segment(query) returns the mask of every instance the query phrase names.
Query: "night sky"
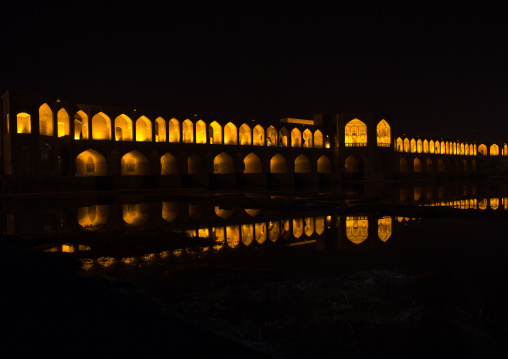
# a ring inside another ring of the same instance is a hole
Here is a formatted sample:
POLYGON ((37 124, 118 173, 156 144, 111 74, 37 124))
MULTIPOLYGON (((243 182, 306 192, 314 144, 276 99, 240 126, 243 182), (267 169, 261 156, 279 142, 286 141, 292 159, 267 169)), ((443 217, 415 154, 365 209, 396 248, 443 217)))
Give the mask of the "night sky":
POLYGON ((437 4, 406 1, 361 1, 342 6, 333 2, 242 2, 233 6, 219 1, 209 5, 191 1, 180 4, 150 6, 149 2, 112 1, 96 7, 86 2, 75 5, 59 2, 41 2, 34 5, 18 2, 3 19, 3 51, 1 55, 0 92, 11 89, 40 93, 78 103, 158 109, 170 112, 206 114, 277 120, 283 117, 311 118, 315 112, 379 112, 392 119, 405 134, 467 140, 478 139, 508 140, 508 74, 506 70, 508 62, 508 12, 480 1, 444 2, 437 4))

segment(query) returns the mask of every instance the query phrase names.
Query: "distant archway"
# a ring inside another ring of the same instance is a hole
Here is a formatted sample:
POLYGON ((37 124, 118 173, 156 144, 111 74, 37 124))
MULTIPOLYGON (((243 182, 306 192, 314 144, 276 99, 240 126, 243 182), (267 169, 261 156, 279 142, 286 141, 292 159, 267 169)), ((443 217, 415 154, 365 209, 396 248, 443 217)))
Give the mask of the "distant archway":
POLYGON ((92 149, 89 149, 79 154, 76 158, 76 176, 106 176, 108 173, 106 160, 104 156, 98 152, 92 149))
MULTIPOLYGON (((180 125, 179 121, 175 118, 172 118, 168 123, 168 142, 173 143, 179 143, 180 141, 180 125)), ((190 123, 190 128, 191 136, 192 134, 192 123, 190 123)), ((190 120, 186 120, 188 121, 190 122, 190 120)))
POLYGON ((115 128, 115 140, 118 141, 132 141, 133 137, 132 132, 133 134, 132 120, 127 116, 123 114, 121 114, 114 120, 115 128))
POLYGON ((121 175, 147 175, 150 173, 149 166, 149 162, 146 156, 137 151, 131 151, 123 156, 121 160, 121 175))
POLYGON ((239 134, 240 145, 251 145, 251 131, 250 127, 246 124, 242 124, 240 127, 239 134))
POLYGON ((58 111, 57 116, 57 136, 60 137, 66 136, 70 134, 70 123, 69 116, 67 112, 64 108, 62 108, 58 111))
POLYGON ((236 145, 237 143, 237 129, 235 125, 230 122, 224 126, 224 144, 229 145, 236 145))
POLYGON ((262 173, 262 165, 261 160, 256 154, 252 153, 251 153, 245 157, 243 161, 244 163, 244 173, 262 173))
POLYGON ((283 155, 277 154, 271 158, 270 163, 270 173, 287 173, 287 166, 286 159, 282 156, 283 155))
POLYGON ((217 174, 224 174, 235 173, 234 165, 233 160, 229 155, 224 152, 222 152, 214 158, 213 165, 214 163, 214 173, 217 174))
POLYGON ((177 162, 175 156, 170 153, 167 153, 162 156, 160 160, 161 164, 161 175, 167 175, 178 174, 178 167, 177 162))
POLYGON ((151 142, 152 140, 152 124, 150 120, 145 116, 141 116, 136 122, 136 141, 141 142, 151 142))

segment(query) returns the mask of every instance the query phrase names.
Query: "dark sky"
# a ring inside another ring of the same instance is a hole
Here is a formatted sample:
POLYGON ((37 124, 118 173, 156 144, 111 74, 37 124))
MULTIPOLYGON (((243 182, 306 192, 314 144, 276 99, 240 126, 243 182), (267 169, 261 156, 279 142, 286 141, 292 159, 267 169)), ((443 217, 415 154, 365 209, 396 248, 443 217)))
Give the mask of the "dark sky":
POLYGON ((508 74, 506 70, 508 62, 508 13, 502 8, 477 1, 426 3, 407 1, 357 1, 345 6, 329 2, 242 2, 233 6, 216 0, 211 6, 191 1, 179 4, 151 6, 149 2, 110 1, 96 7, 85 2, 73 6, 63 2, 47 2, 29 6, 20 1, 4 19, 3 42, 7 51, 1 55, 0 91, 14 89, 42 93, 78 103, 158 109, 183 113, 192 113, 275 119, 288 116, 307 118, 318 112, 379 112, 391 117, 408 134, 429 135, 467 140, 478 138, 508 139, 508 74))

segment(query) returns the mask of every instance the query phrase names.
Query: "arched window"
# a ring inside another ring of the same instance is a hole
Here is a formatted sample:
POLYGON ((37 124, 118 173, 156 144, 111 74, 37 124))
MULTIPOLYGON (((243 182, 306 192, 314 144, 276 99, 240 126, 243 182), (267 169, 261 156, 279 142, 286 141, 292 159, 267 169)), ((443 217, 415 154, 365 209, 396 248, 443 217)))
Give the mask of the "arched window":
POLYGON ((74 115, 74 138, 77 140, 82 139, 87 140, 89 136, 88 127, 88 117, 84 111, 80 110, 74 115))
POLYGON ((129 117, 124 114, 120 114, 114 121, 115 125, 115 141, 132 141, 133 137, 133 130, 132 121, 129 117))
POLYGON ((29 114, 27 113, 22 112, 17 114, 17 133, 28 134, 32 133, 31 132, 31 118, 29 114))
POLYGON ((244 161, 244 173, 262 173, 262 165, 261 160, 256 154, 252 153, 251 153, 245 157, 243 163, 244 161))
POLYGON ((316 130, 314 133, 314 148, 323 148, 323 135, 321 131, 320 130, 316 130))
POLYGON ((423 152, 425 153, 429 153, 429 144, 428 140, 425 139, 423 142, 423 152))
MULTIPOLYGON (((183 142, 186 143, 192 143, 194 142, 194 138, 193 123, 188 119, 186 119, 183 123, 183 132, 182 130, 183 138, 183 142)), ((173 124, 175 123, 173 122, 172 122, 173 124)))
POLYGON ((242 124, 240 127, 239 134, 240 145, 251 145, 251 131, 250 127, 246 124, 242 124))
POLYGON ((76 176, 107 176, 107 165, 105 157, 97 151, 89 149, 79 154, 76 158, 76 176))
POLYGON ((358 119, 353 119, 346 124, 345 129, 345 147, 366 146, 367 144, 367 126, 363 122, 358 119))
POLYGON ((111 140, 111 121, 108 116, 101 112, 100 112, 92 117, 92 140, 111 140))
POLYGON ((323 155, 324 156, 319 157, 317 161, 317 172, 320 173, 331 173, 331 162, 327 156, 323 155))
POLYGON ((404 152, 410 152, 410 142, 408 138, 405 138, 404 141, 404 152))
POLYGON ((313 146, 313 142, 312 133, 309 129, 305 129, 303 133, 303 147, 306 148, 312 148, 313 146))
POLYGON ((486 145, 482 144, 479 146, 478 147, 478 153, 482 155, 482 156, 486 156, 487 154, 487 149, 486 145))
POLYGON ((230 122, 224 126, 224 144, 229 145, 236 145, 237 143, 237 129, 235 125, 230 122))
POLYGON ((377 136, 377 145, 381 147, 390 147, 391 143, 391 132, 390 127, 387 122, 383 119, 378 124, 376 128, 377 136))
POLYGON ((229 155, 223 152, 222 153, 218 155, 215 157, 213 162, 214 166, 214 173, 217 174, 224 174, 235 173, 234 165, 233 160, 229 155))
POLYGON ((67 112, 64 108, 62 108, 58 111, 57 116, 57 133, 58 137, 61 137, 69 135, 70 131, 70 123, 69 116, 67 112))
POLYGON ((493 156, 498 156, 499 154, 499 148, 497 144, 492 144, 490 147, 490 155, 493 156))
POLYGON ((39 111, 39 131, 40 135, 49 136, 53 136, 53 117, 51 109, 45 102, 44 104, 40 106, 39 111))
POLYGON ((278 142, 277 130, 272 126, 269 126, 266 132, 267 141, 267 146, 277 146, 278 142))
POLYGON ((253 145, 258 146, 263 146, 265 141, 265 135, 263 127, 259 125, 256 125, 253 130, 253 145))
POLYGON ((283 155, 277 154, 271 158, 270 163, 270 173, 287 173, 287 166, 286 159, 282 156, 283 155))
POLYGON ((160 160, 161 164, 161 175, 167 175, 178 174, 178 167, 177 162, 175 156, 170 153, 166 153, 166 154, 162 156, 160 160))
POLYGON ((301 132, 298 128, 294 128, 291 132, 291 147, 301 147, 301 132))
POLYGON ((131 151, 123 156, 121 160, 121 175, 148 175, 150 171, 149 170, 149 163, 148 159, 144 155, 137 151, 131 151))
MULTIPOLYGON (((180 141, 180 125, 179 121, 175 118, 172 118, 168 123, 168 142, 173 143, 179 143, 180 141)), ((190 122, 190 134, 192 138, 192 123, 189 119, 187 123, 187 124, 188 126, 190 122)))
POLYGON ((166 142, 166 122, 162 117, 158 117, 155 121, 155 142, 166 142))
POLYGON ((415 139, 411 139, 410 145, 411 147, 411 152, 414 153, 416 152, 416 143, 415 139))
POLYGON ((136 122, 136 141, 139 142, 152 142, 152 124, 150 120, 145 116, 141 116, 136 122))
POLYGON ((205 144, 206 142, 206 125, 204 121, 200 120, 196 123, 196 143, 201 144, 205 144))
POLYGON ((295 173, 310 173, 310 162, 308 158, 304 155, 303 154, 298 156, 295 160, 295 173))
POLYGON ((213 121, 209 126, 209 143, 212 144, 222 144, 222 128, 220 124, 219 124, 215 121, 213 121))

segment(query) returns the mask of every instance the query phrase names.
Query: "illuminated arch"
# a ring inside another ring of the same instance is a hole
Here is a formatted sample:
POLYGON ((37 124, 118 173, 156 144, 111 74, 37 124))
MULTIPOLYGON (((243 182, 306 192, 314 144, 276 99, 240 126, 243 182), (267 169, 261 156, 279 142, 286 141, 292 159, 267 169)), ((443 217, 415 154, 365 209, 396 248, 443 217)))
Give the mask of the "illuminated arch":
POLYGON ((134 226, 139 226, 147 222, 150 216, 150 206, 145 203, 140 204, 123 204, 122 208, 123 216, 123 220, 128 224, 134 226))
POLYGON ((203 162, 201 157, 198 154, 194 154, 188 157, 188 174, 200 174, 204 171, 202 169, 203 167, 203 162))
POLYGON ((422 170, 421 161, 417 158, 415 157, 413 161, 414 163, 413 162, 414 167, 412 168, 414 168, 414 172, 421 172, 422 170))
POLYGON ((420 153, 422 153, 423 149, 422 147, 422 143, 421 139, 418 139, 416 146, 417 151, 415 152, 420 153))
POLYGON ((76 176, 104 176, 108 175, 107 164, 105 157, 97 151, 89 149, 79 154, 76 158, 76 176))
MULTIPOLYGON (((457 143, 454 142, 453 145, 453 154, 456 155, 457 153, 457 143)), ((460 151, 460 146, 459 148, 459 153, 460 151)))
POLYGON ((464 153, 465 155, 469 155, 469 152, 470 148, 468 144, 465 144, 464 147, 464 153))
POLYGON ((438 159, 438 171, 440 172, 444 172, 446 168, 445 169, 445 164, 443 160, 443 159, 439 158, 441 159, 438 159))
MULTIPOLYGON (((175 118, 172 118, 172 119, 168 121, 168 142, 173 143, 179 143, 180 141, 180 125, 179 121, 175 118)), ((186 120, 190 122, 190 129, 192 135, 192 122, 190 120, 186 120)))
POLYGON ((488 155, 487 154, 487 149, 486 145, 482 144, 478 146, 478 153, 484 156, 488 155))
POLYGON ((314 148, 323 148, 323 135, 321 131, 320 130, 316 130, 314 133, 314 148))
POLYGON ((51 108, 45 103, 39 107, 39 133, 40 135, 49 136, 53 136, 53 116, 51 108))
POLYGON ((145 116, 141 116, 136 122, 136 141, 139 142, 151 142, 152 140, 152 124, 150 120, 145 116))
POLYGON ((179 207, 178 202, 173 201, 171 202, 162 202, 162 217, 165 221, 170 222, 174 221, 178 216, 179 212, 179 207))
POLYGON ((253 145, 258 146, 264 146, 265 138, 265 133, 263 127, 258 124, 258 125, 255 126, 253 130, 253 145))
POLYGON ((252 153, 250 153, 245 157, 243 161, 244 165, 244 173, 262 173, 262 165, 261 160, 256 154, 252 153))
POLYGON ((131 151, 123 156, 121 160, 121 175, 148 175, 150 171, 149 170, 149 162, 146 156, 137 151, 131 151))
POLYGON ((92 117, 91 125, 92 133, 92 140, 111 140, 111 121, 109 117, 103 113, 100 112, 92 117))
POLYGON ((298 128, 294 128, 291 132, 291 147, 301 147, 301 141, 302 143, 301 136, 301 132, 298 128))
POLYGON ((67 112, 64 108, 62 108, 58 111, 57 116, 57 136, 60 137, 66 136, 70 134, 70 121, 69 116, 67 112))
POLYGON ((86 140, 89 136, 88 129, 88 117, 87 115, 84 111, 80 110, 74 115, 74 138, 77 140, 82 139, 86 140))
POLYGON ((315 222, 313 217, 307 217, 305 218, 304 219, 304 232, 307 237, 311 237, 314 232, 315 228, 315 222))
POLYGON ((330 159, 325 155, 322 156, 317 159, 317 172, 320 173, 330 173, 332 172, 331 163, 330 159))
POLYGON ((233 160, 229 155, 224 152, 222 152, 214 158, 213 164, 214 166, 214 173, 218 174, 222 174, 235 173, 235 170, 233 160))
POLYGON ((451 154, 450 142, 448 141, 446 141, 445 146, 445 153, 447 154, 451 154))
POLYGON ((319 217, 315 217, 315 230, 316 234, 320 235, 324 233, 325 229, 325 217, 323 216, 317 216, 319 217))
POLYGON ((240 127, 239 133, 239 137, 240 145, 251 145, 251 131, 250 127, 246 124, 242 124, 240 127))
POLYGON ((346 124, 345 129, 345 146, 349 147, 358 146, 367 146, 367 125, 358 119, 353 119, 346 124))
POLYGON ((499 207, 499 198, 490 198, 489 203, 491 209, 493 210, 497 210, 499 207))
POLYGON ((462 163, 463 171, 468 171, 469 165, 468 167, 468 163, 466 159, 463 159, 462 163))
POLYGON ((392 233, 392 217, 390 216, 386 216, 379 219, 378 220, 378 236, 381 241, 386 242, 390 237, 392 233))
POLYGON ((302 136, 303 138, 303 147, 306 148, 312 148, 313 146, 313 138, 312 133, 309 129, 305 129, 302 136))
POLYGON ((98 227, 107 223, 109 214, 109 209, 107 205, 93 205, 95 206, 81 207, 77 208, 77 219, 80 226, 84 228, 90 228, 98 227))
MULTIPOLYGON (((183 123, 182 127, 183 143, 192 143, 194 142, 194 138, 193 123, 188 119, 186 119, 183 123)), ((171 121, 174 125, 175 124, 172 119, 171 121)), ((173 132, 169 135, 173 136, 173 132)), ((175 140, 176 137, 171 137, 175 140)))
POLYGON ((477 154, 477 148, 476 144, 471 144, 470 147, 470 155, 472 155, 476 156, 477 154))
POLYGON ((489 152, 490 156, 498 156, 499 154, 499 148, 497 144, 493 144, 490 146, 490 150, 489 152))
POLYGON ((441 141, 441 145, 440 152, 442 154, 446 154, 446 143, 443 141, 441 141))
POLYGON ((272 126, 271 126, 267 128, 266 132, 267 142, 267 146, 276 146, 278 145, 278 141, 277 130, 272 126))
POLYGON ((200 144, 205 144, 206 142, 206 125, 204 121, 203 120, 199 120, 196 124, 196 139, 195 143, 200 144))
POLYGON ((254 237, 254 229, 252 224, 245 224, 241 225, 241 238, 242 242, 245 246, 249 246, 252 242, 254 237))
POLYGON ((406 158, 400 158, 399 163, 399 172, 408 172, 409 170, 409 166, 407 161, 406 158))
POLYGON ((480 210, 484 210, 487 209, 488 200, 485 198, 481 199, 478 203, 478 207, 480 210))
POLYGON ((17 133, 26 134, 30 134, 31 132, 31 116, 27 113, 22 112, 17 114, 17 133))
POLYGON ((237 145, 237 130, 236 126, 232 123, 230 122, 224 126, 224 144, 229 145, 237 145))
POLYGON ((428 140, 425 139, 423 142, 423 152, 425 153, 429 153, 429 144, 428 140))
POLYGON ((155 142, 166 142, 166 122, 162 117, 158 117, 155 121, 155 142))
POLYGON ((412 139, 411 139, 410 143, 411 153, 416 153, 416 142, 414 138, 412 139))
POLYGON ((295 173, 310 173, 310 162, 309 160, 305 155, 301 154, 295 160, 295 173))
POLYGON ((178 168, 177 161, 175 157, 175 156, 170 153, 167 153, 162 156, 160 160, 161 164, 161 175, 165 175, 178 174, 178 168))
POLYGON ((426 161, 426 171, 428 172, 432 172, 433 170, 433 162, 431 158, 427 158, 426 161))
POLYGON ((267 228, 266 223, 262 222, 263 223, 255 223, 254 226, 254 240, 260 244, 264 243, 267 237, 267 228))
POLYGON ((303 227, 303 218, 296 218, 298 219, 293 219, 293 234, 294 238, 299 238, 302 236, 304 228, 303 227))
POLYGON ((346 216, 346 236, 352 243, 356 244, 360 244, 368 238, 368 220, 366 216, 346 216))
POLYGON ((435 144, 433 140, 432 139, 429 143, 429 152, 431 153, 435 153, 435 144))
POLYGON ((280 234, 280 225, 278 221, 273 221, 275 222, 270 221, 268 224, 268 236, 271 241, 274 242, 279 238, 280 234))
POLYGON ((270 163, 270 173, 287 173, 287 166, 286 159, 282 156, 283 155, 277 154, 271 158, 270 163))
POLYGON ((460 146, 460 151, 459 149, 460 153, 458 154, 463 155, 465 154, 465 148, 463 143, 461 143, 460 146))
POLYGON ((408 138, 405 138, 404 141, 404 152, 408 153, 409 151, 410 153, 410 142, 408 138))
POLYGON ((390 147, 391 143, 391 131, 390 127, 387 122, 383 119, 378 123, 376 128, 377 138, 377 145, 381 147, 390 147))
POLYGON ((504 156, 508 156, 508 145, 506 144, 505 143, 503 147, 502 154, 504 156))
POLYGON ((399 136, 396 141, 396 148, 397 152, 403 152, 404 146, 403 141, 399 136))
POLYGON ((288 140, 290 135, 288 130, 284 127, 282 127, 279 131, 279 146, 282 147, 288 147, 288 140))
POLYGON ((133 137, 133 130, 132 121, 129 117, 124 114, 120 114, 114 121, 115 127, 115 141, 132 141, 133 137))
POLYGON ((220 124, 219 124, 215 121, 213 121, 209 126, 209 143, 212 144, 222 144, 222 128, 220 124))

